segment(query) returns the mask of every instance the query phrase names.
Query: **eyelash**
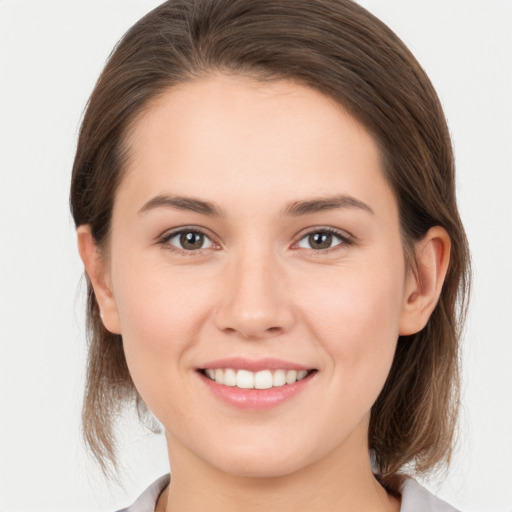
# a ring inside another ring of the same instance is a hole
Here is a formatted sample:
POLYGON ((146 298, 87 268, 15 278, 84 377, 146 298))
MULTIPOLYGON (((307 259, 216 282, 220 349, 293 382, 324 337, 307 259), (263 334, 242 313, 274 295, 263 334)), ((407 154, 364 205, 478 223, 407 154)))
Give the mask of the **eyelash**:
POLYGON ((355 241, 353 237, 347 233, 331 227, 316 227, 309 230, 300 236, 299 241, 293 244, 296 246, 303 240, 311 235, 320 234, 327 234, 337 238, 340 242, 333 246, 323 249, 306 249, 316 256, 320 257, 336 250, 353 245, 355 241))
POLYGON ((215 243, 210 235, 204 230, 193 227, 189 228, 183 227, 176 230, 166 233, 156 241, 157 243, 166 249, 181 255, 190 256, 196 256, 203 255, 205 250, 212 248, 216 249, 220 248, 220 245, 215 243), (184 234, 192 234, 201 236, 210 241, 212 247, 202 248, 195 250, 188 250, 169 244, 170 240, 184 234))
MULTIPOLYGON (((170 251, 187 256, 198 256, 203 254, 205 250, 211 249, 218 250, 221 246, 215 243, 210 235, 204 230, 193 227, 189 228, 183 227, 165 234, 158 239, 156 243, 170 251), (183 234, 192 234, 201 236, 210 241, 211 246, 194 250, 188 250, 169 244, 170 240, 183 234)), ((312 235, 319 234, 327 234, 337 238, 340 241, 336 245, 323 249, 302 248, 317 256, 321 256, 334 250, 341 247, 349 247, 355 243, 354 238, 347 233, 330 227, 317 227, 302 234, 298 240, 293 245, 293 250, 297 250, 301 247, 297 247, 301 241, 312 235)))

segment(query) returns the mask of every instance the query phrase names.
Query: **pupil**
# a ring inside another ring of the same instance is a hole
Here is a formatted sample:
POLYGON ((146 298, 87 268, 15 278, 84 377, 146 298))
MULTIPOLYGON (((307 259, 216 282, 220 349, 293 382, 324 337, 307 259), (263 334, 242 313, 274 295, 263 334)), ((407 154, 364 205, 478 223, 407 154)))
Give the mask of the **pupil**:
POLYGON ((191 232, 183 233, 180 238, 180 243, 184 249, 199 249, 202 247, 204 238, 202 234, 191 232))
POLYGON ((315 233, 309 236, 309 240, 311 247, 319 249, 325 249, 331 247, 332 241, 332 234, 328 233, 315 233))

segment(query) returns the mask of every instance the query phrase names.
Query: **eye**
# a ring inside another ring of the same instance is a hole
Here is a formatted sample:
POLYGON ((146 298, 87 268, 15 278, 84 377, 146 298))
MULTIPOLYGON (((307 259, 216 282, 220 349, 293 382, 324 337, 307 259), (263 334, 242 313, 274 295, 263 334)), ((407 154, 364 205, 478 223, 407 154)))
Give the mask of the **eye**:
POLYGON ((172 246, 180 250, 189 251, 195 251, 203 249, 211 248, 213 244, 210 238, 203 233, 198 231, 187 229, 172 233, 163 240, 164 243, 172 246))
POLYGON ((324 250, 332 248, 342 244, 350 244, 350 240, 342 235, 332 231, 323 229, 311 232, 302 237, 299 241, 297 245, 301 248, 316 250, 324 250))

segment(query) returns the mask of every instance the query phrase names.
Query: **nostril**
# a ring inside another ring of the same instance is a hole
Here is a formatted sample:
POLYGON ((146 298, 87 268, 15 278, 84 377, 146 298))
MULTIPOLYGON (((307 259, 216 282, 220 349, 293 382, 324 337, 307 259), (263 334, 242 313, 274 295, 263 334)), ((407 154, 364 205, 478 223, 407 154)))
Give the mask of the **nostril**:
POLYGON ((230 335, 240 335, 247 339, 259 339, 280 334, 284 330, 280 327, 270 327, 262 330, 252 329, 244 326, 239 328, 228 327, 224 327, 222 330, 225 334, 230 335))

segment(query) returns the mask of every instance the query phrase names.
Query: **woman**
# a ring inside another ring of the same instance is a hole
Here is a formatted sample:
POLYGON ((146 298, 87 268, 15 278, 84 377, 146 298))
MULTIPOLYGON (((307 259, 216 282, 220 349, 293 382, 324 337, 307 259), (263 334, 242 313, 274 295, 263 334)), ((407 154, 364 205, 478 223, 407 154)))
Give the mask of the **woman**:
POLYGON ((453 510, 404 474, 425 473, 449 461, 458 403, 458 343, 468 286, 468 250, 455 199, 453 157, 444 115, 432 85, 412 55, 387 27, 352 1, 340 0, 216 0, 165 2, 133 26, 114 51, 93 92, 82 125, 73 172, 71 204, 89 287, 88 320, 90 339, 87 388, 83 414, 86 439, 106 471, 115 461, 113 423, 122 405, 130 401, 156 415, 165 430, 172 475, 156 482, 128 511, 239 510, 453 510))

